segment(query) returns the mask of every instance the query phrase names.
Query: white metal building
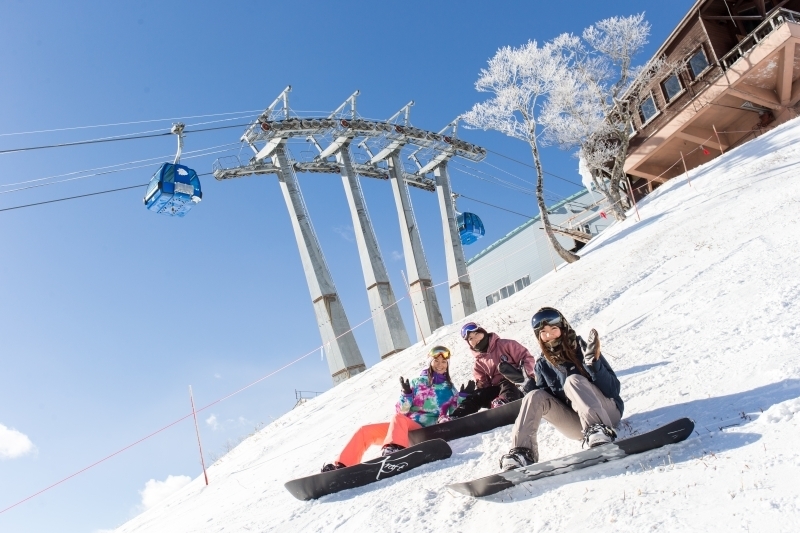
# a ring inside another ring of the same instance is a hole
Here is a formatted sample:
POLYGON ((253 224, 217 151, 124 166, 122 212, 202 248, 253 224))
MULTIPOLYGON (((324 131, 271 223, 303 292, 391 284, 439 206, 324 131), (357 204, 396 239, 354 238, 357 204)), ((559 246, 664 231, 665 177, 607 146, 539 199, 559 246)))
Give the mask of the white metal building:
MULTIPOLYGON (((473 292, 478 309, 482 309, 500 300, 512 295, 564 262, 550 246, 544 231, 540 216, 535 216, 467 261, 468 269, 473 292)), ((551 223, 555 229, 578 231, 595 235, 607 227, 611 221, 600 214, 605 201, 600 202, 602 195, 596 192, 594 197, 584 189, 554 205, 548 210, 551 223)), ((578 242, 563 234, 557 234, 559 242, 567 249, 573 249, 578 242)))

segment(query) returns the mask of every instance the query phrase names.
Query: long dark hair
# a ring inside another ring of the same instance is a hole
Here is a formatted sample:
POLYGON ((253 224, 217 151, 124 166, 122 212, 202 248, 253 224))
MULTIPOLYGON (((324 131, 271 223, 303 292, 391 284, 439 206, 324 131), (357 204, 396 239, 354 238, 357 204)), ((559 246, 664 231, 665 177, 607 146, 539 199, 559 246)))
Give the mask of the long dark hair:
POLYGON ((561 331, 561 343, 555 349, 551 349, 541 338, 541 331, 536 336, 543 355, 548 362, 555 367, 566 364, 572 363, 581 374, 588 379, 589 376, 584 367, 583 362, 577 353, 577 336, 575 332, 560 312, 562 319, 562 323, 559 327, 561 331))

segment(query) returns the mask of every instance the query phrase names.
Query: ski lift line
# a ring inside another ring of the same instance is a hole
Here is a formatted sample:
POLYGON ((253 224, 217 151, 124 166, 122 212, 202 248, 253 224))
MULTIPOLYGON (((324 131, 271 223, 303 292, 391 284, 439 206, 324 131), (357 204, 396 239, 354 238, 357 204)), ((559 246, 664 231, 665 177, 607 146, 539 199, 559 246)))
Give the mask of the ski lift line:
MULTIPOLYGON (((169 130, 168 132, 143 135, 136 135, 118 136, 81 141, 48 145, 0 150, 0 155, 10 153, 22 152, 54 148, 77 146, 110 142, 151 138, 169 136, 173 135, 169 130)), ((205 132, 249 126, 251 124, 235 124, 237 125, 223 126, 184 131, 185 134, 205 132)))
POLYGON ((1 212, 36 206, 81 198, 126 190, 137 188, 145 187, 149 184, 148 183, 114 189, 91 193, 75 196, 62 198, 46 201, 0 209, 1 212))
MULTIPOLYGON (((487 151, 504 158, 517 163, 524 166, 535 169, 536 167, 505 155, 490 149, 486 148, 487 151)), ((543 171, 543 173, 551 176, 571 184, 576 185, 582 188, 582 184, 577 183, 547 171, 543 171)))
MULTIPOLYGON (((70 197, 61 198, 52 200, 46 201, 0 209, 0 212, 13 210, 27 207, 31 207, 46 204, 69 200, 82 198, 92 196, 120 191, 147 186, 148 182, 144 184, 121 188, 107 190, 70 197)), ((198 176, 205 176, 213 174, 209 172, 210 173, 198 174, 198 176)))
MULTIPOLYGON (((457 168, 453 168, 453 170, 458 171, 494 185, 498 185, 520 192, 529 196, 535 196, 535 192, 527 189, 522 188, 513 184, 507 184, 507 182, 496 183, 461 169, 457 168)), ((557 202, 567 198, 545 190, 546 196, 546 200, 557 202)))
MULTIPOLYGON (((535 188, 531 189, 527 189, 518 185, 511 183, 479 169, 467 165, 460 161, 452 161, 457 165, 461 165, 471 170, 485 175, 496 180, 502 184, 506 184, 510 188, 514 188, 515 190, 526 191, 531 195, 535 195, 535 188)), ((567 198, 566 196, 562 196, 543 187, 543 191, 557 201, 559 201, 567 198)), ((460 170, 463 172, 467 173, 466 171, 456 168, 456 170, 460 170)), ((536 186, 531 182, 526 182, 533 186, 536 186)))
POLYGON ((249 117, 254 113, 261 113, 261 109, 249 110, 233 112, 199 115, 173 118, 153 119, 138 121, 125 122, 96 125, 71 127, 42 130, 37 130, 24 132, 0 133, 0 137, 9 136, 15 136, 31 134, 46 133, 98 128, 158 122, 175 121, 181 121, 189 119, 231 115, 237 115, 248 114, 249 117))
MULTIPOLYGON (((56 181, 54 181, 21 187, 15 189, 0 191, 0 195, 47 186, 74 181, 82 179, 132 170, 142 168, 150 167, 153 163, 148 163, 119 169, 106 170, 106 171, 83 175, 56 181)), ((227 152, 227 149, 218 151, 205 153, 187 157, 183 159, 190 159, 227 152)), ((205 175, 209 175, 212 173, 206 173, 205 175)))
POLYGON ((518 215, 530 220, 534 218, 534 217, 511 210, 495 205, 479 200, 469 197, 459 193, 457 193, 460 198, 464 198, 485 205, 498 209, 518 215))
MULTIPOLYGON (((52 179, 90 172, 108 169, 122 166, 151 161, 160 161, 172 156, 170 155, 161 156, 128 162, 89 169, 79 171, 75 171, 63 174, 29 180, 7 184, 0 184, 0 187, 10 187, 52 179)), ((184 152, 186 154, 195 154, 228 146, 233 146, 241 144, 237 142, 235 143, 229 143, 201 149, 184 152)), ((186 159, 207 155, 215 154, 221 152, 212 152, 208 154, 199 154, 196 156, 183 157, 186 159)))

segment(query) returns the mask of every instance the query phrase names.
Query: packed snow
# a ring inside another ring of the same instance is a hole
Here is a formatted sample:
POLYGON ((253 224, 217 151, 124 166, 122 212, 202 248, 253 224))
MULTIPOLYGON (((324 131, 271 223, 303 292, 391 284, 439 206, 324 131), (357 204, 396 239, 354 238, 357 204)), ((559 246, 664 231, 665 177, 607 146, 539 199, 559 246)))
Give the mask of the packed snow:
MULTIPOLYGON (((684 442, 636 456, 516 487, 481 500, 450 492, 445 485, 493 473, 509 445, 511 426, 451 442, 452 457, 362 488, 348 490, 310 502, 297 501, 282 486, 288 480, 317 472, 323 463, 332 461, 353 431, 363 424, 387 420, 400 394, 398 376, 414 377, 426 364, 426 351, 436 343, 455 350, 450 369, 456 384, 470 380, 472 356, 458 334, 460 323, 441 328, 423 346, 421 342, 291 411, 237 447, 209 469, 210 487, 201 476, 121 527, 117 532, 324 531, 771 531, 797 531, 800 514, 800 280, 798 275, 800 211, 800 142, 800 121, 794 120, 714 160, 660 187, 639 205, 640 222, 635 215, 612 226, 581 251, 582 259, 547 275, 524 290, 470 317, 488 330, 519 341, 536 352, 529 317, 543 305, 560 309, 584 338, 591 327, 598 329, 604 353, 621 380, 625 410, 620 432, 623 438, 687 415, 696 421, 696 432, 684 442)), ((544 421, 540 431, 540 454, 543 461, 580 450, 581 443, 565 439, 544 421)))

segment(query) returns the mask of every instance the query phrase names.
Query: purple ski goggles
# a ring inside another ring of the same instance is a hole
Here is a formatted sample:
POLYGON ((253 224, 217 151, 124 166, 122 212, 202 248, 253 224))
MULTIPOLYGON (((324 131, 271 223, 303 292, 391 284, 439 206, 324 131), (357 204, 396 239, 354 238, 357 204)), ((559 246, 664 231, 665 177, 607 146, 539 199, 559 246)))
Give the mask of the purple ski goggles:
POLYGON ((469 322, 471 323, 464 324, 461 329, 461 334, 462 338, 466 340, 469 333, 477 330, 481 328, 475 323, 473 322, 469 322))

